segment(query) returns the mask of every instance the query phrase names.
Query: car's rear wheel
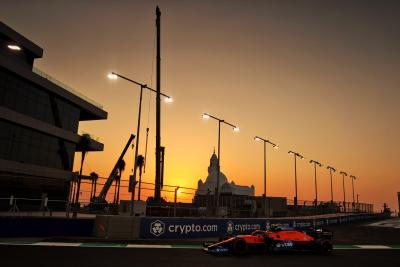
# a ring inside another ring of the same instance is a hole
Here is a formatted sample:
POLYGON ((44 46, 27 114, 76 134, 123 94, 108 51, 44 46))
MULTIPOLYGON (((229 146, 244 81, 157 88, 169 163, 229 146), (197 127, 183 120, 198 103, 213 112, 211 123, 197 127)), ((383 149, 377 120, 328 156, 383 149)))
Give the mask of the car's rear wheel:
POLYGON ((333 246, 332 246, 331 242, 327 241, 322 241, 320 244, 319 248, 318 249, 318 253, 325 255, 327 255, 331 254, 333 250, 333 246))
POLYGON ((245 255, 248 251, 248 246, 245 240, 240 238, 237 238, 233 243, 232 250, 235 255, 245 255))

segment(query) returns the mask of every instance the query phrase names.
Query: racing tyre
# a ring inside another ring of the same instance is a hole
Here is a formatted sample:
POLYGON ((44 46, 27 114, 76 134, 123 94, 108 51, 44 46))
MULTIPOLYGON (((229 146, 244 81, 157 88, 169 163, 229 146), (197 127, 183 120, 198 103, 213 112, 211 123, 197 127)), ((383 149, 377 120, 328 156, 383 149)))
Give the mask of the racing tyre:
POLYGON ((243 239, 237 238, 233 243, 232 248, 233 254, 238 255, 245 255, 248 251, 248 246, 245 240, 243 239))
POLYGON ((333 249, 333 247, 331 243, 327 241, 322 241, 324 242, 321 242, 319 247, 318 249, 318 253, 319 253, 323 255, 328 255, 332 253, 333 249))

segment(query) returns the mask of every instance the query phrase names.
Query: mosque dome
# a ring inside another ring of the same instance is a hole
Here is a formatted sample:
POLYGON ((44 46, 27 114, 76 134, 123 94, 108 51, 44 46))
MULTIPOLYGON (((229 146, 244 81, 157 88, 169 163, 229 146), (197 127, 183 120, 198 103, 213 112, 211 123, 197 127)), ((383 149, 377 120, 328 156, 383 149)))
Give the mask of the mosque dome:
MULTIPOLYGON (((214 150, 214 152, 211 157, 210 161, 210 165, 208 168, 208 174, 207 178, 205 182, 207 184, 212 184, 216 185, 217 181, 218 169, 218 159, 214 150)), ((220 186, 228 182, 227 178, 220 170, 219 181, 220 186)))
MULTIPOLYGON (((198 182, 198 186, 196 194, 203 195, 209 193, 214 194, 217 183, 218 169, 218 158, 214 151, 210 159, 210 164, 208 168, 208 175, 204 183, 203 183, 201 179, 198 182)), ((233 181, 229 183, 227 178, 224 173, 220 171, 219 176, 219 187, 222 193, 230 193, 236 195, 245 195, 254 196, 254 186, 244 186, 238 185, 233 181)))

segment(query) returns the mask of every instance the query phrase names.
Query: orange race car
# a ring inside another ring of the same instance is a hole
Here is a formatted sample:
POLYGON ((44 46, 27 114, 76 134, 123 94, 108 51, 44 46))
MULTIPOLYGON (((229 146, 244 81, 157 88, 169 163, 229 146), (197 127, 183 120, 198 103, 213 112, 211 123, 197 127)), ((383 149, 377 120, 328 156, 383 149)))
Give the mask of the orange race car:
POLYGON ((333 232, 323 229, 311 229, 303 231, 292 229, 286 229, 284 230, 278 227, 275 227, 267 231, 257 230, 249 235, 244 235, 230 236, 223 238, 220 242, 209 244, 204 244, 204 251, 215 255, 228 254, 243 255, 252 252, 268 252, 291 251, 310 251, 325 254, 331 253, 333 248, 331 240, 332 242, 333 232))

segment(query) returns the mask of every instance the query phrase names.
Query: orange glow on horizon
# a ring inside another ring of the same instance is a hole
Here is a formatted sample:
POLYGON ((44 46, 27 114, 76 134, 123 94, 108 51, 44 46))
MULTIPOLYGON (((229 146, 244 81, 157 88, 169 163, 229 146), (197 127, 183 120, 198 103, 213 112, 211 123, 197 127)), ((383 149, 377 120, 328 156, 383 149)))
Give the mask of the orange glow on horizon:
MULTIPOLYGON (((162 1, 161 78, 162 91, 175 99, 171 104, 162 102, 161 143, 166 147, 164 183, 169 185, 196 188, 199 179, 205 180, 210 158, 217 145, 218 124, 214 121, 202 119, 201 115, 205 110, 241 127, 238 133, 225 125, 221 129, 221 170, 229 180, 241 185, 254 185, 258 196, 263 193, 263 146, 253 141, 255 134, 279 144, 280 149, 267 148, 267 195, 294 198, 294 159, 286 152, 293 149, 308 160, 297 160, 298 186, 299 200, 314 200, 314 167, 307 161, 313 159, 337 169, 333 174, 334 200, 343 201, 341 170, 355 176, 354 186, 360 202, 374 203, 376 210, 381 210, 385 201, 393 210, 397 209, 397 193, 400 189, 398 170, 400 143, 399 134, 400 62, 394 54, 400 46, 397 29, 392 22, 398 20, 398 5, 376 2, 373 6, 336 2, 329 6, 329 13, 325 3, 317 1, 288 5, 280 1, 262 1, 249 5, 243 1, 194 1, 162 1)), ((2 3, 0 14, 5 22, 44 48, 45 58, 35 61, 35 66, 104 106, 109 115, 105 121, 82 121, 78 129, 97 136, 105 146, 103 152, 89 152, 84 167, 84 174, 94 171, 102 177, 108 176, 131 133, 136 133, 139 91, 137 87, 125 82, 110 81, 106 75, 112 69, 152 87, 155 87, 154 8, 152 1, 129 1, 112 5, 101 1, 90 9, 90 20, 86 4, 63 1, 46 5, 26 1, 22 10, 17 2, 2 3), (66 8, 75 15, 63 20, 66 8)), ((143 181, 154 181, 155 157, 155 93, 144 92, 139 153, 144 155, 146 128, 150 129, 149 134, 146 171, 143 175, 143 181)), ((327 168, 317 168, 318 200, 330 201, 330 177, 327 168)), ((133 150, 129 149, 125 157, 126 167, 123 177, 126 185, 133 164, 133 150)), ((352 200, 351 180, 349 176, 345 180, 347 202, 352 200)), ((191 196, 182 191, 177 200, 190 201, 191 196)), ((74 170, 79 170, 80 154, 75 154, 74 170)), ((130 199, 129 195, 124 187, 121 199, 130 199)), ((165 192, 168 201, 173 201, 173 192, 165 192)), ((143 196, 152 194, 151 190, 143 190, 143 196)))

